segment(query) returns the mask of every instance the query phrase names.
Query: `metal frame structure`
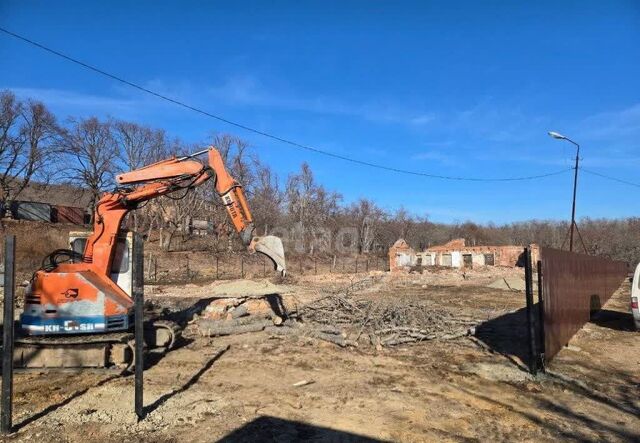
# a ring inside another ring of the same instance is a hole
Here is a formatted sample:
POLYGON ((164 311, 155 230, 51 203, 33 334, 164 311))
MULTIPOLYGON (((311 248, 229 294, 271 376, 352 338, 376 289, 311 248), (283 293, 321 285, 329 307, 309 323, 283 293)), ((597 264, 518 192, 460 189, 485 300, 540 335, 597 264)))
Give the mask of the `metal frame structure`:
POLYGON ((13 374, 14 346, 14 315, 15 305, 14 301, 15 295, 15 235, 6 235, 5 241, 4 298, 3 333, 2 376, 1 396, 2 400, 0 419, 0 432, 5 435, 11 433, 12 427, 13 374))

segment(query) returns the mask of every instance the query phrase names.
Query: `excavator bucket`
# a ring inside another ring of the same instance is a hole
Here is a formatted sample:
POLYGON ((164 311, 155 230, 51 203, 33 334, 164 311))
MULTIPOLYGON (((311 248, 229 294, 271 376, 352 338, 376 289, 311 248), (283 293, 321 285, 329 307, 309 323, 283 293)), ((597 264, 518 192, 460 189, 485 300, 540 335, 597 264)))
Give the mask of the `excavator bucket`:
POLYGON ((254 251, 262 254, 268 257, 272 262, 274 266, 274 270, 281 272, 282 275, 285 275, 286 267, 283 244, 281 238, 274 236, 253 237, 249 249, 250 251, 254 251))

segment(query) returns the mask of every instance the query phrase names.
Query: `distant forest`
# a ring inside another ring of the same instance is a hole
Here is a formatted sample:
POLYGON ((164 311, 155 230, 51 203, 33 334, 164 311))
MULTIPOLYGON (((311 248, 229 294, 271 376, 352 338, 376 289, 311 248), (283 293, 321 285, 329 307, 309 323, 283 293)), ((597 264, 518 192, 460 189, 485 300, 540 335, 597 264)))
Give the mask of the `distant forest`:
MULTIPOLYGON (((1 91, 0 99, 0 203, 16 200, 28 183, 68 183, 90 190, 94 203, 102 192, 113 189, 117 172, 134 169, 174 155, 179 155, 213 145, 220 150, 232 175, 244 186, 259 234, 281 235, 289 251, 310 254, 335 253, 337 242, 349 241, 352 253, 383 253, 399 238, 404 238, 415 248, 420 249, 464 237, 469 245, 525 245, 531 243, 558 248, 567 243, 568 222, 537 220, 499 225, 468 222, 449 224, 431 222, 427 215, 414 215, 403 209, 388 211, 365 197, 352 204, 345 204, 340 194, 317 183, 310 165, 303 163, 298 172, 281 178, 268 166, 262 163, 248 143, 233 134, 213 134, 201 143, 191 144, 168 136, 164 130, 122 120, 55 116, 43 103, 33 100, 20 100, 10 91, 1 91)), ((175 200, 164 197, 130 215, 128 225, 158 240, 167 251, 189 241, 190 231, 183 228, 193 219, 206 220, 212 228, 205 241, 209 247, 219 250, 240 247, 213 187, 204 185, 182 199, 175 200)), ((622 219, 580 219, 578 224, 587 252, 636 263, 640 260, 640 217, 622 219)), ((578 236, 574 241, 576 251, 584 251, 578 236)))

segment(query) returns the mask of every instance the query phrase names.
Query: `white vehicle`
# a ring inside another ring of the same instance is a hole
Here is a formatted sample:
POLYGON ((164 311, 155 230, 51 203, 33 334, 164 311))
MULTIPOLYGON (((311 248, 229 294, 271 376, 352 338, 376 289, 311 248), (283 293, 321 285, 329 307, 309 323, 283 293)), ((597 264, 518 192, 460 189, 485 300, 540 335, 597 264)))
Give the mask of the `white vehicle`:
POLYGON ((631 292, 631 308, 632 314, 635 324, 636 329, 640 331, 640 310, 639 306, 640 298, 640 264, 638 264, 633 277, 631 292))

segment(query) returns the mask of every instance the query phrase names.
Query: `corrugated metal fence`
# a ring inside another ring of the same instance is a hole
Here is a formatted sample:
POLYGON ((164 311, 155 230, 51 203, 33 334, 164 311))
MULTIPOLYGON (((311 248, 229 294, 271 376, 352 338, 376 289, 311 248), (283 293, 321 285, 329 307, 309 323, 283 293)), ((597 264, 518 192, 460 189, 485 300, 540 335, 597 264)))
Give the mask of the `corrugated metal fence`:
POLYGON ((627 262, 615 261, 601 257, 591 256, 548 248, 541 248, 541 261, 539 268, 541 275, 541 283, 542 317, 542 331, 537 331, 537 337, 543 337, 544 343, 538 343, 538 350, 543 356, 545 362, 549 362, 582 326, 590 320, 591 313, 600 309, 621 285, 628 272, 627 262))
POLYGON ((11 216, 15 219, 20 220, 27 220, 60 223, 84 224, 88 222, 88 215, 84 209, 75 207, 52 205, 46 203, 19 201, 13 201, 6 207, 0 208, 1 216, 5 216, 7 208, 11 212, 11 216))
POLYGON ((51 207, 51 221, 55 223, 68 223, 81 225, 89 222, 88 218, 88 214, 81 208, 72 207, 56 205, 51 207))
POLYGON ((51 222, 51 205, 44 203, 32 202, 14 201, 11 205, 12 216, 16 219, 27 220, 42 221, 51 222))

